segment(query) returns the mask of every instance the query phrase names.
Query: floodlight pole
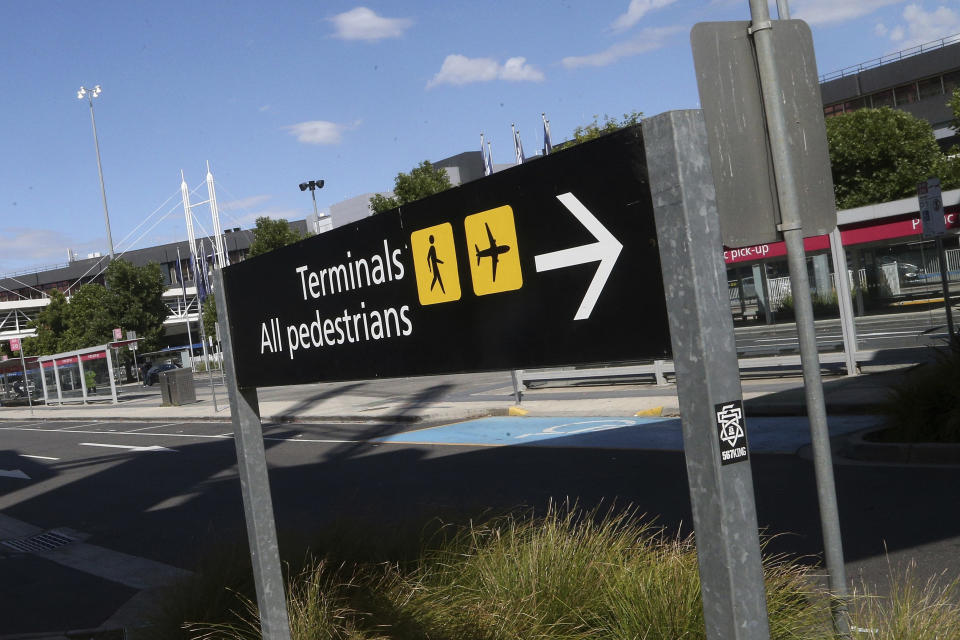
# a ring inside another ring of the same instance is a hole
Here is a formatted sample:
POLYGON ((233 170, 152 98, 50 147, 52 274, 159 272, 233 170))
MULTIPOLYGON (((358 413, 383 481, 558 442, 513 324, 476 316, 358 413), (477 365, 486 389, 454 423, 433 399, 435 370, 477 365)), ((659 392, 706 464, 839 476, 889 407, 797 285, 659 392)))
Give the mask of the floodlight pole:
POLYGON ((751 20, 750 33, 754 42, 781 214, 778 230, 782 232, 786 246, 801 357, 807 408, 810 425, 812 448, 829 586, 834 599, 832 609, 835 635, 842 638, 850 638, 850 624, 848 608, 848 590, 844 563, 831 450, 812 308, 803 237, 800 195, 788 142, 790 138, 787 121, 781 99, 780 79, 775 61, 772 27, 767 0, 750 0, 751 20))
POLYGON ((89 106, 93 131, 97 161, 99 180, 104 208, 104 212, 107 236, 111 261, 113 260, 115 256, 108 210, 99 146, 92 99, 100 94, 100 85, 96 85, 91 91, 82 86, 78 92, 78 99, 87 98, 89 106))
MULTIPOLYGON (((322 189, 324 185, 324 180, 310 180, 310 181, 298 184, 301 191, 310 190, 312 198, 315 217, 315 220, 319 221, 319 216, 315 193, 316 189, 322 189)), ((316 223, 319 227, 319 222, 316 223)), ((319 229, 315 230, 319 232, 319 229)))

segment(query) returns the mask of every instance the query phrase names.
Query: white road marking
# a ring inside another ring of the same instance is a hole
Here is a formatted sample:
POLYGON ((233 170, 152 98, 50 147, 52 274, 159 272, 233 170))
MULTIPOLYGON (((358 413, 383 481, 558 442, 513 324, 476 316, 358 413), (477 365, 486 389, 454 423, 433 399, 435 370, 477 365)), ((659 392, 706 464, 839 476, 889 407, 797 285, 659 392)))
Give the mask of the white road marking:
POLYGON ((282 438, 274 437, 264 437, 264 441, 276 441, 297 442, 312 443, 335 444, 354 444, 373 443, 380 444, 380 441, 376 440, 345 440, 323 439, 310 439, 302 438, 298 436, 282 438))
POLYGON ((131 429, 126 432, 129 433, 134 433, 148 430, 157 428, 173 426, 184 424, 188 424, 185 422, 174 422, 172 423, 164 423, 136 429, 131 429))
POLYGON ((175 450, 156 445, 146 446, 123 445, 117 444, 93 443, 79 443, 80 446, 88 446, 114 448, 124 449, 133 452, 175 452, 175 450))
MULTIPOLYGON (((159 437, 169 437, 207 439, 230 439, 234 437, 233 433, 218 435, 186 434, 180 433, 148 433, 132 431, 72 431, 68 433, 77 433, 99 435, 121 435, 159 437)), ((302 438, 299 434, 293 437, 264 437, 264 440, 311 443, 331 444, 409 444, 402 442, 382 441, 374 439, 370 440, 317 439, 310 439, 302 438)), ((49 433, 64 433, 64 431, 39 429, 24 427, 0 427, 0 431, 29 431, 49 433)), ((88 443, 79 443, 90 446, 120 446, 88 443)), ((141 450, 159 450, 149 447, 142 447, 141 450)))
POLYGON ((62 431, 67 431, 78 428, 83 427, 87 427, 98 424, 100 422, 96 421, 94 422, 82 423, 77 425, 73 425, 69 427, 65 427, 57 430, 62 431))
POLYGON ((88 434, 111 435, 153 436, 176 437, 206 439, 223 439, 222 436, 214 435, 205 435, 174 433, 153 433, 113 431, 102 431, 98 430, 65 432, 60 430, 53 430, 37 429, 25 427, 0 427, 0 430, 7 430, 30 431, 50 433, 77 433, 88 434))
POLYGON ((34 455, 24 454, 20 454, 19 453, 20 457, 55 461, 60 460, 60 458, 54 457, 34 455))

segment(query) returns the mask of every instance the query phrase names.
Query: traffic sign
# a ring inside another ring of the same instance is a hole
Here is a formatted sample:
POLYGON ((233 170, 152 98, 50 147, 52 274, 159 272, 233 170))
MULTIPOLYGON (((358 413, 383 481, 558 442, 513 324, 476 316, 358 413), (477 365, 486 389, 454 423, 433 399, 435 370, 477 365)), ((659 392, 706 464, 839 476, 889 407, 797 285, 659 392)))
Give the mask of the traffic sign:
MULTIPOLYGON (((774 242, 784 239, 777 225, 781 222, 775 176, 750 23, 746 21, 696 23, 690 34, 700 98, 706 124, 723 244, 731 248, 774 242)), ((787 143, 801 205, 803 237, 811 237, 829 234, 837 224, 836 210, 822 105, 811 31, 803 20, 777 20, 768 23, 777 55, 774 64, 778 68, 783 93, 781 100, 790 124, 787 143)))
POLYGON ((10 338, 9 341, 11 352, 16 352, 20 351, 21 347, 21 343, 20 338, 10 338))
POLYGON ((939 178, 931 178, 918 184, 918 196, 923 238, 939 237, 946 233, 946 226, 943 208, 941 186, 939 178))
POLYGON ((223 272, 239 386, 254 387, 321 381, 539 367, 663 357, 670 350, 666 311, 641 131, 637 126, 573 147, 225 268, 223 272))
POLYGON ((116 342, 117 341, 121 340, 123 335, 122 333, 122 329, 118 327, 113 329, 113 338, 116 342))

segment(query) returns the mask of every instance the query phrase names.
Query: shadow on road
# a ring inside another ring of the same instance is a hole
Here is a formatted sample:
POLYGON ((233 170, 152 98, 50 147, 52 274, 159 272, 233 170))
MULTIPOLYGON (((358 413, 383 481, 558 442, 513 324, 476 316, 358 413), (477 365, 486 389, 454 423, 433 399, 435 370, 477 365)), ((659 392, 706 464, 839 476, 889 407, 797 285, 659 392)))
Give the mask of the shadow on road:
MULTIPOLYGON (((439 516, 458 522, 523 507, 543 511, 551 501, 574 500, 584 508, 613 504, 643 513, 672 532, 690 533, 692 523, 683 454, 676 452, 535 447, 474 448, 346 443, 328 449, 271 439, 266 442, 271 463, 271 486, 280 537, 307 540, 342 527, 387 540, 401 530, 421 530, 439 516)), ((6 506, 5 514, 47 528, 66 525, 91 534, 90 543, 190 569, 201 564, 205 551, 246 537, 233 441, 222 439, 176 447, 177 453, 140 453, 114 456, 112 465, 6 506)), ((960 538, 960 468, 839 466, 836 474, 846 558, 851 561, 960 538)), ((757 455, 752 458, 759 524, 772 539, 766 550, 816 558, 822 546, 812 463, 793 455, 757 455)), ((55 586, 38 581, 21 587, 36 595, 40 625, 44 607, 76 608, 76 594, 61 593, 55 586)), ((398 431, 397 424, 357 425, 352 439, 365 440, 398 431)), ((424 390, 405 407, 409 411, 445 391, 441 386, 424 390)), ((301 549, 280 549, 295 557, 301 549)), ((76 620, 92 626, 101 621, 76 620)))

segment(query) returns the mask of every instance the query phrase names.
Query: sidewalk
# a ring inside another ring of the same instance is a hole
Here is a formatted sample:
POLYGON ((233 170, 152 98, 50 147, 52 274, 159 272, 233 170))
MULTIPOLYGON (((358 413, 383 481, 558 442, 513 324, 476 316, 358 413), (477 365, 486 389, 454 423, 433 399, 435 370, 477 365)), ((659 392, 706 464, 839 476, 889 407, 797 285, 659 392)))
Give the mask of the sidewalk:
MULTIPOLYGON (((580 387, 561 386, 531 389, 524 392, 519 406, 509 394, 477 400, 466 400, 443 394, 426 401, 412 400, 409 395, 377 396, 354 392, 340 392, 335 385, 317 394, 314 387, 293 399, 277 399, 271 389, 260 390, 260 412, 264 422, 382 421, 429 422, 455 421, 491 415, 506 415, 514 407, 520 407, 532 416, 633 416, 639 412, 661 412, 665 415, 680 415, 676 384, 661 386, 635 385, 638 393, 632 394, 621 385, 580 387)), ((83 404, 0 408, 0 420, 47 420, 230 421, 230 411, 225 387, 216 385, 216 409, 207 382, 198 377, 196 381, 197 402, 180 406, 162 406, 160 397, 155 390, 145 390, 135 384, 124 387, 119 404, 114 405, 108 400, 83 404)), ((823 385, 827 412, 834 414, 874 414, 887 395, 889 386, 902 378, 910 365, 890 365, 870 368, 859 376, 825 376, 823 385)), ((747 415, 770 416, 805 415, 805 392, 801 375, 792 373, 743 378, 742 387, 747 415), (770 391, 771 386, 787 387, 770 391)), ((430 386, 428 377, 423 386, 430 386)))

